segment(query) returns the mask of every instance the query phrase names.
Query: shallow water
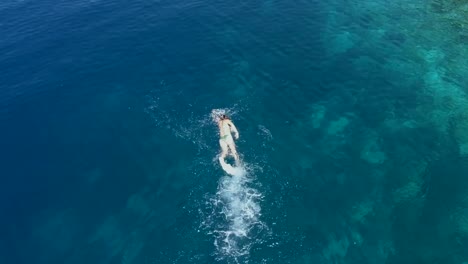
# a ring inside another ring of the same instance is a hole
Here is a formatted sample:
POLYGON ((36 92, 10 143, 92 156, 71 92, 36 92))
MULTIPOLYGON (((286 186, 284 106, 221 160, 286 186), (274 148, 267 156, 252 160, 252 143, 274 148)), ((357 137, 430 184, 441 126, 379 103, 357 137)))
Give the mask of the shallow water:
POLYGON ((306 1, 290 2, 273 0, 232 2, 214 1, 40 1, 7 1, 0 4, 0 189, 0 263, 401 263, 467 263, 468 227, 468 134, 467 59, 466 5, 460 2, 426 1, 306 1), (212 109, 222 109, 230 115, 241 133, 237 145, 246 171, 237 177, 227 176, 220 166, 217 128, 211 117, 212 109))

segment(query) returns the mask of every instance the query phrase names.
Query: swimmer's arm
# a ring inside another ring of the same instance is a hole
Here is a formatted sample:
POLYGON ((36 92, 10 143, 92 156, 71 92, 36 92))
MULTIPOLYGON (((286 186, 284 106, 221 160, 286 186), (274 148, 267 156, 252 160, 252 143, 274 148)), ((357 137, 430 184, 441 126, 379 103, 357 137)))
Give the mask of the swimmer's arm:
POLYGON ((229 123, 231 131, 235 134, 235 138, 238 139, 239 137, 239 133, 232 121, 229 122, 229 123))

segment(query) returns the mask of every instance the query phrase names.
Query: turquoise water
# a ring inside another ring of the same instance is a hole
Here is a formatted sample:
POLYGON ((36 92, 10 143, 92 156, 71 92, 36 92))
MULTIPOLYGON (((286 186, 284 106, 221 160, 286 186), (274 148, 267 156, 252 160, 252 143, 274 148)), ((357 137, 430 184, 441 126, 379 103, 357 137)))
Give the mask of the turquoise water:
POLYGON ((0 226, 0 263, 303 263, 468 263, 468 93, 468 58, 467 4, 457 1, 275 1, 106 1, 9 1, 0 3, 0 226), (211 116, 212 110, 229 113, 241 134, 236 143, 246 172, 232 178, 220 168, 217 127, 211 116))

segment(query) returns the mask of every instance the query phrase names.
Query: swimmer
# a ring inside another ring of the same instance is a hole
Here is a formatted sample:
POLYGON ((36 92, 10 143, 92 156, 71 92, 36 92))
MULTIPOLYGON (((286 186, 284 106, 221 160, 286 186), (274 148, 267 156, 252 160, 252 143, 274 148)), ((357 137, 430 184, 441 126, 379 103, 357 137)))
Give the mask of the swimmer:
POLYGON ((235 126, 228 116, 221 114, 219 119, 218 124, 220 131, 220 139, 219 141, 222 151, 220 159, 224 160, 229 153, 229 151, 234 158, 237 166, 240 164, 239 156, 236 150, 236 147, 231 133, 235 133, 234 134, 236 141, 239 137, 239 134, 235 126))

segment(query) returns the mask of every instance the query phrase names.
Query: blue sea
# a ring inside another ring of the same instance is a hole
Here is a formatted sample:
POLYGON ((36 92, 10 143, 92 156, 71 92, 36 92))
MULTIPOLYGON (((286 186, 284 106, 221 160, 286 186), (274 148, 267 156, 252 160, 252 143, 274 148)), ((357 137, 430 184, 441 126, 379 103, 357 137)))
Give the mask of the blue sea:
POLYGON ((0 264, 179 264, 194 263, 369 264, 468 263, 468 5, 465 1, 445 0, 411 1, 303 0, 293 1, 265 0, 240 1, 200 0, 3 0, 0 4, 0 264), (236 176, 225 172, 219 162, 219 137, 215 112, 228 114, 241 134, 236 145, 242 161, 236 176))

